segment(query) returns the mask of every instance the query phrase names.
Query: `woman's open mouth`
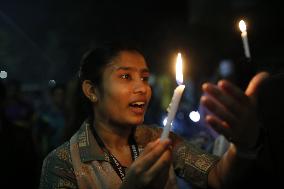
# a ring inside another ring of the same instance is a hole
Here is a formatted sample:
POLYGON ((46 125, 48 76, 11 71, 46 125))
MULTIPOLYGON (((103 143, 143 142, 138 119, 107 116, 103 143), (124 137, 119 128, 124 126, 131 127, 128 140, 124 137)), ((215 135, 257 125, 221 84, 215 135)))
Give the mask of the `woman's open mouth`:
POLYGON ((132 111, 137 114, 143 114, 145 110, 146 103, 141 101, 137 101, 137 102, 130 103, 129 106, 130 106, 132 111))

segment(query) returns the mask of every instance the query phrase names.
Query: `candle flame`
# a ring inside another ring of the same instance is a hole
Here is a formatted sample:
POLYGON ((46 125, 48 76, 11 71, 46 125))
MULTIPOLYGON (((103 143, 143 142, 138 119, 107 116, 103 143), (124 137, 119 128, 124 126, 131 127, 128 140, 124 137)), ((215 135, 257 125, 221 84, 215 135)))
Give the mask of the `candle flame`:
POLYGON ((180 85, 183 83, 183 79, 182 64, 182 60, 181 53, 178 53, 177 57, 176 66, 176 80, 179 86, 180 85))
POLYGON ((246 24, 242 19, 239 23, 239 27, 241 31, 241 32, 245 32, 246 30, 246 24))

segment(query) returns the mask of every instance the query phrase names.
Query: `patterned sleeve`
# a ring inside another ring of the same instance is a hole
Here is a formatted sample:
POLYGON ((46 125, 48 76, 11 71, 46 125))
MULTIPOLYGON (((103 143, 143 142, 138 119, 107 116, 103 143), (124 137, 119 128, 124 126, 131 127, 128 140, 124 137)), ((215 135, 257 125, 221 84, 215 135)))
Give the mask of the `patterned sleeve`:
POLYGON ((77 189, 78 187, 76 181, 76 179, 71 162, 71 159, 69 147, 69 143, 65 143, 65 144, 56 149, 49 154, 45 159, 43 163, 40 181, 40 185, 39 188, 42 189, 56 189, 60 188, 73 189, 77 189))
MULTIPOLYGON (((206 188, 208 183, 208 175, 211 169, 215 166, 219 159, 219 157, 213 155, 195 146, 188 141, 179 136, 172 132, 170 132, 170 137, 172 141, 173 147, 173 164, 175 172, 177 176, 182 178, 197 187, 202 188, 206 188)), ((150 142, 160 137, 163 129, 156 125, 144 125, 139 128, 139 126, 136 130, 136 142, 144 147, 150 142)))
POLYGON ((174 145, 173 152, 173 154, 174 168, 177 175, 182 178, 196 186, 200 188, 207 188, 208 180, 208 174, 213 167, 215 166, 219 159, 219 157, 215 156, 204 151, 190 143, 187 141, 183 140, 174 145))

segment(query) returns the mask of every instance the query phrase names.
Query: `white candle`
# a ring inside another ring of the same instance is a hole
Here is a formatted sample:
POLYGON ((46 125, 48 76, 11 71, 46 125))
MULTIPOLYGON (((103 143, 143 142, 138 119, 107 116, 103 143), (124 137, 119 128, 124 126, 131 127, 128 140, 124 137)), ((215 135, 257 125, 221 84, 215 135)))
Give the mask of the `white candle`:
POLYGON ((177 111, 178 106, 184 90, 185 86, 185 85, 181 84, 183 83, 182 62, 181 54, 179 53, 178 53, 176 65, 176 80, 178 84, 178 85, 174 91, 173 98, 172 96, 171 103, 169 104, 167 120, 165 125, 163 129, 163 131, 161 135, 161 139, 167 139, 170 131, 171 125, 177 111))
POLYGON ((239 27, 242 33, 241 34, 242 39, 243 43, 243 45, 246 59, 247 58, 251 58, 251 54, 250 53, 248 40, 247 36, 246 25, 244 21, 242 19, 239 23, 239 27))

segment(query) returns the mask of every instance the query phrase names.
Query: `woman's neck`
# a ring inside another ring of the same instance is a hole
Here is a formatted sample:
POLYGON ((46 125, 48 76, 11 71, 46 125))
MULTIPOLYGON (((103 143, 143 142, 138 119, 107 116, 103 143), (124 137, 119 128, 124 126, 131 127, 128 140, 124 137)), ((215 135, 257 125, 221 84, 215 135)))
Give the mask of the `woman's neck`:
POLYGON ((124 147, 129 145, 128 142, 129 137, 131 133, 131 128, 133 127, 124 127, 117 125, 110 124, 99 121, 94 121, 94 125, 93 126, 95 129, 97 133, 102 140, 106 146, 107 148, 116 149, 124 147))

